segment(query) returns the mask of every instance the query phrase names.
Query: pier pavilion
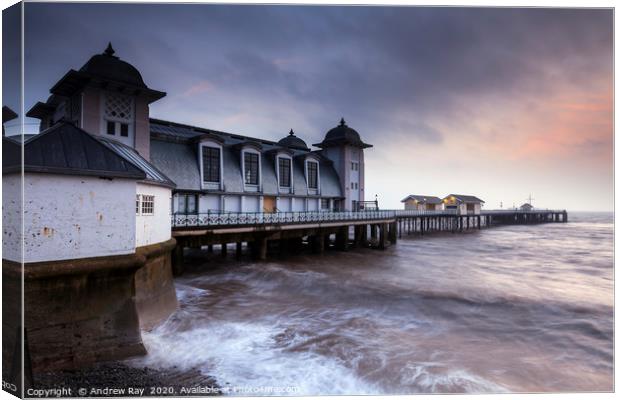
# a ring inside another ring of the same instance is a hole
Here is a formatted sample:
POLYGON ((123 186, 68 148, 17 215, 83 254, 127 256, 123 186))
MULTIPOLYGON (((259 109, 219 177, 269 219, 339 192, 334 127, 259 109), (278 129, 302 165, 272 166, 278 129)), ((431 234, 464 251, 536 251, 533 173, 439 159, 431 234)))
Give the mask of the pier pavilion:
POLYGON ((149 105, 167 95, 146 85, 138 69, 116 56, 111 44, 103 53, 92 56, 79 70, 70 70, 51 87, 49 99, 35 104, 26 115, 40 120, 40 133, 31 137, 3 137, 3 280, 5 305, 20 297, 22 275, 26 300, 24 326, 20 326, 20 307, 7 308, 6 320, 14 324, 3 330, 3 368, 11 370, 9 363, 21 350, 22 331, 28 339, 33 371, 76 368, 98 361, 134 356, 145 351, 139 332, 165 320, 177 306, 171 272, 182 273, 184 248, 217 246, 225 256, 231 244, 238 255, 247 247, 257 260, 264 260, 272 247, 290 251, 306 246, 318 254, 330 247, 342 251, 355 247, 387 248, 405 234, 425 234, 436 231, 460 232, 494 225, 567 221, 567 212, 548 210, 481 211, 479 199, 468 199, 455 194, 444 209, 383 210, 365 200, 365 151, 371 147, 343 120, 328 131, 313 150, 292 130, 277 142, 151 118, 149 105))

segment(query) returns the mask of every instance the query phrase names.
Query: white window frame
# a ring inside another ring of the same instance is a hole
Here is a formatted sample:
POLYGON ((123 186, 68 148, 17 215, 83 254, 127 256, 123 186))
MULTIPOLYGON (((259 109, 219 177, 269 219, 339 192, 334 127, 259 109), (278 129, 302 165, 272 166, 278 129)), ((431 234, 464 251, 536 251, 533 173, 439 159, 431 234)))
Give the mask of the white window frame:
POLYGON ((309 157, 305 160, 304 164, 306 183, 308 194, 314 194, 316 195, 320 194, 321 184, 320 164, 318 159, 311 157, 309 157), (308 163, 309 163, 313 162, 317 164, 317 189, 311 188, 309 186, 308 163))
POLYGON ((292 157, 287 154, 278 153, 276 157, 276 161, 275 165, 276 173, 278 184, 278 189, 280 193, 293 193, 293 189, 294 185, 293 176, 294 166, 292 157), (290 162, 290 186, 288 187, 281 186, 280 181, 281 183, 279 172, 280 172, 279 167, 279 160, 282 159, 288 159, 290 162))
POLYGON ((136 194, 136 215, 139 216, 153 216, 155 211, 155 195, 149 194, 136 194), (152 198, 152 208, 151 212, 146 212, 144 211, 145 197, 150 198, 152 198))
POLYGON ((147 194, 141 194, 140 197, 140 215, 143 216, 152 216, 154 215, 155 207, 155 195, 147 194), (149 203, 148 202, 152 203, 151 209, 150 213, 149 211, 145 211, 145 203, 149 203), (145 198, 149 198, 146 201, 145 198))
POLYGON ((260 192, 262 185, 262 177, 263 179, 262 170, 262 161, 261 152, 253 148, 248 147, 241 149, 241 162, 242 180, 244 187, 244 191, 255 192, 260 192), (258 184, 246 184, 245 173, 245 154, 247 153, 258 154, 258 184))
POLYGON ((102 92, 101 99, 101 121, 102 126, 101 128, 102 136, 107 137, 113 137, 120 141, 124 141, 133 147, 135 142, 135 100, 132 96, 111 92, 102 92), (125 118, 118 116, 108 116, 106 112, 106 101, 109 96, 125 97, 130 101, 131 115, 125 118), (128 127, 128 136, 121 136, 121 124, 126 124, 128 127), (107 128, 108 122, 113 122, 115 127, 114 134, 109 134, 107 128))
POLYGON ((221 144, 210 140, 200 141, 198 148, 198 156, 199 160, 200 172, 201 188, 204 190, 223 190, 224 185, 223 180, 223 160, 224 156, 223 147, 221 144), (204 181, 204 177, 203 152, 203 147, 219 148, 220 154, 220 173, 219 182, 210 182, 204 181))

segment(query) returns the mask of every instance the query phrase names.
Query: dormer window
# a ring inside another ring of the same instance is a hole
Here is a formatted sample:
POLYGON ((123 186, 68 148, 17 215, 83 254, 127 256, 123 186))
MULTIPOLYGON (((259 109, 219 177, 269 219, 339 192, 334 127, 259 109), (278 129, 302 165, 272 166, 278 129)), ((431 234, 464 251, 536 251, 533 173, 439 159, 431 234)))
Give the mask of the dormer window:
POLYGON ((221 149, 216 147, 207 146, 203 146, 202 149, 203 173, 203 181, 207 183, 219 183, 220 181, 221 149))
POLYGON ((246 185, 253 185, 258 186, 259 182, 259 154, 252 152, 244 151, 243 155, 244 163, 244 177, 246 185))
POLYGON ((319 181, 318 162, 310 160, 306 161, 306 170, 308 189, 311 191, 318 192, 319 185, 319 181))
POLYGON ((279 187, 284 188, 291 188, 291 159, 283 157, 278 157, 278 167, 279 187))

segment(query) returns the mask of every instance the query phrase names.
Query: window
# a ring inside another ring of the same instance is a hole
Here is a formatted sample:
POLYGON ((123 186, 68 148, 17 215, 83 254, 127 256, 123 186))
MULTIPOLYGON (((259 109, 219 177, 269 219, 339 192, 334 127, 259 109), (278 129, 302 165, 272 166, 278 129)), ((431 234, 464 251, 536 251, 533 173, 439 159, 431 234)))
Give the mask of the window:
POLYGON ((141 205, 141 214, 144 215, 153 215, 154 213, 154 196, 152 195, 141 195, 142 204, 141 205))
POLYGON ((183 214, 193 214, 197 213, 197 206, 196 195, 190 194, 182 194, 178 196, 178 205, 177 212, 183 214))
POLYGON ((202 146, 203 172, 203 182, 209 182, 220 183, 220 149, 214 147, 202 146))
POLYGON ((353 162, 351 162, 351 169, 354 170, 355 170, 355 163, 353 162))
POLYGON ((324 210, 329 210, 329 203, 330 203, 329 199, 321 199, 321 209, 324 210))
POLYGON ((308 183, 308 187, 311 189, 318 189, 318 163, 310 161, 307 164, 308 183))
POLYGON ((278 158, 279 177, 280 181, 279 182, 279 186, 282 187, 290 188, 291 184, 291 160, 287 158, 278 158))
POLYGON ((140 213, 140 196, 138 193, 136 196, 136 215, 139 215, 140 213))
POLYGON ((246 152, 244 154, 245 184, 250 185, 258 185, 259 179, 259 154, 246 152))
POLYGON ((131 132, 130 132, 134 117, 133 112, 133 100, 131 97, 122 95, 117 93, 105 93, 104 110, 105 127, 107 135, 112 135, 124 137, 129 137, 131 132))
POLYGON ((107 121, 107 131, 106 129, 107 134, 111 135, 115 135, 115 131, 116 127, 115 128, 115 123, 111 121, 107 121))

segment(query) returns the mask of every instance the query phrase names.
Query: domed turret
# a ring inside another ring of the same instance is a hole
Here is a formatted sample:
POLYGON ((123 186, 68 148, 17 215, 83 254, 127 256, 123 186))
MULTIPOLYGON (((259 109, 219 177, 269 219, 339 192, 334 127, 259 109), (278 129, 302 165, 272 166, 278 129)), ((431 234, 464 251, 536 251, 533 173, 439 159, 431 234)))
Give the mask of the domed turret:
POLYGON ((87 73, 101 78, 107 80, 126 83, 133 86, 144 88, 146 87, 141 75, 137 69, 130 64, 121 60, 116 55, 111 43, 109 43, 104 53, 92 56, 88 62, 79 71, 87 73))
POLYGON ((346 144, 363 148, 372 147, 372 145, 367 144, 362 141, 357 131, 348 126, 343 118, 341 118, 340 124, 337 126, 329 130, 325 136, 323 142, 314 145, 321 148, 336 146, 346 144))
POLYGON ((309 150, 309 149, 304 141, 296 136, 295 135, 292 129, 291 129, 288 135, 277 142, 279 145, 285 147, 302 150, 309 150))

